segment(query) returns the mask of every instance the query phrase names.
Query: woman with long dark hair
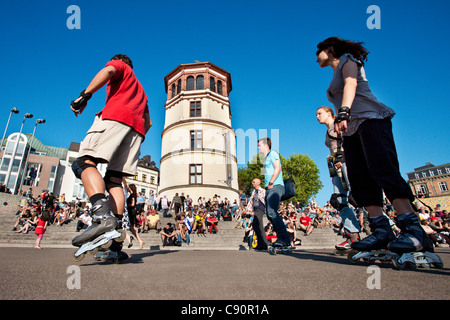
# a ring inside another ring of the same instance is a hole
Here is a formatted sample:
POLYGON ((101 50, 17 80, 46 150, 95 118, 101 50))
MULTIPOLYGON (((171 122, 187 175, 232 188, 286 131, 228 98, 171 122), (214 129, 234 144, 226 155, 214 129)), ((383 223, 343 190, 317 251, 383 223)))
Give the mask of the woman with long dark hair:
POLYGON ((334 106, 336 111, 335 130, 337 134, 342 134, 344 138, 343 145, 349 180, 354 198, 358 205, 365 207, 369 214, 373 233, 362 240, 351 244, 352 248, 361 251, 377 250, 387 248, 395 253, 422 252, 434 252, 433 245, 421 226, 420 221, 411 204, 414 199, 411 189, 401 175, 393 136, 391 119, 395 113, 392 109, 377 100, 369 88, 364 68, 364 63, 367 59, 369 52, 364 46, 362 42, 356 42, 335 37, 331 37, 317 44, 317 62, 321 68, 330 67, 335 71, 327 92, 327 97, 334 106), (398 225, 402 232, 401 236, 396 238, 392 230, 388 219, 383 213, 383 192, 393 205, 398 215, 398 225))
POLYGON ((137 217, 138 213, 136 209, 137 197, 137 189, 135 185, 134 184, 130 184, 127 189, 129 193, 129 194, 126 201, 127 207, 128 217, 129 215, 130 229, 131 233, 135 236, 138 241, 140 246, 139 247, 140 251, 143 248, 144 242, 139 236, 137 229, 137 222, 138 224, 137 217))

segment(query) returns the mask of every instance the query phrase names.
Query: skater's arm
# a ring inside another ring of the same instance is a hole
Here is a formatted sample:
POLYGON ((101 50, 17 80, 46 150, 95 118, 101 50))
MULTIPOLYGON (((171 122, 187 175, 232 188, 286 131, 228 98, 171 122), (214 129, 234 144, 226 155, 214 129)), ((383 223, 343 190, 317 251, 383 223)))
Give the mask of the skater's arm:
POLYGON ((342 73, 344 81, 344 88, 343 93, 342 106, 346 106, 351 108, 353 102, 355 97, 357 85, 358 67, 356 63, 352 61, 348 61, 342 68, 342 73))
MULTIPOLYGON (((353 61, 348 61, 342 68, 342 74, 344 81, 343 97, 341 106, 351 108, 353 102, 356 94, 357 83, 357 79, 359 68, 357 64, 353 61)), ((342 132, 347 133, 347 119, 342 121, 335 124, 335 131, 340 135, 342 132)))
POLYGON ((109 65, 108 65, 97 73, 97 74, 85 90, 85 93, 89 93, 93 94, 105 85, 112 77, 116 72, 117 71, 113 66, 109 65))
POLYGON ((88 101, 93 94, 106 84, 117 71, 113 66, 107 66, 99 71, 88 86, 80 95, 80 97, 75 100, 71 102, 71 109, 74 113, 77 116, 82 113, 86 106, 88 101))
MULTIPOLYGON (((273 162, 274 168, 274 172, 269 182, 272 183, 276 180, 281 171, 281 164, 280 160, 276 160, 273 162)), ((273 185, 268 185, 267 188, 269 189, 273 188, 273 185)))

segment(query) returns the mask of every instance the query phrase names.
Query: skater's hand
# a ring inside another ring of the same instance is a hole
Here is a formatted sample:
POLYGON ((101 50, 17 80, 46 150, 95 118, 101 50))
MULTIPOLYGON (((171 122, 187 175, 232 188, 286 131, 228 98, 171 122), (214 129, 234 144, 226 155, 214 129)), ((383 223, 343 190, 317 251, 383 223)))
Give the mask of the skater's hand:
POLYGON ((71 109, 74 113, 77 116, 82 113, 84 109, 87 105, 87 103, 92 96, 92 93, 88 93, 84 92, 87 90, 83 90, 80 94, 80 95, 77 99, 72 101, 71 104, 71 109))
POLYGON ((336 162, 334 165, 335 169, 338 170, 342 167, 342 163, 340 162, 336 162))
POLYGON ((334 125, 335 132, 339 135, 341 135, 343 133, 347 133, 347 120, 343 120, 339 122, 335 122, 334 125))
MULTIPOLYGON (((80 114, 82 114, 83 111, 86 107, 86 105, 80 109, 78 110, 74 109, 71 104, 71 109, 74 113, 76 117, 80 114)), ((83 98, 81 97, 79 97, 79 98, 73 101, 74 102, 76 103, 83 98)))

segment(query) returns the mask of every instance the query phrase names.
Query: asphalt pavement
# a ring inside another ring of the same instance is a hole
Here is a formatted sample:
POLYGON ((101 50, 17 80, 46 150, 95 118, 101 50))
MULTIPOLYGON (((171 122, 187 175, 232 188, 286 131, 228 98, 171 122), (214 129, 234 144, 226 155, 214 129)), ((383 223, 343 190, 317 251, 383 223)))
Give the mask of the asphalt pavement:
POLYGON ((131 256, 120 264, 111 264, 94 261, 89 254, 80 262, 71 261, 74 250, 47 248, 40 250, 29 248, 0 248, 0 300, 79 300, 184 300, 245 300, 249 301, 280 300, 433 300, 448 299, 450 291, 450 248, 438 248, 437 252, 445 264, 443 268, 421 268, 414 270, 395 270, 391 264, 370 264, 361 263, 354 265, 348 262, 346 256, 335 256, 332 250, 297 250, 289 255, 271 255, 266 252, 244 251, 179 251, 123 250, 131 256))

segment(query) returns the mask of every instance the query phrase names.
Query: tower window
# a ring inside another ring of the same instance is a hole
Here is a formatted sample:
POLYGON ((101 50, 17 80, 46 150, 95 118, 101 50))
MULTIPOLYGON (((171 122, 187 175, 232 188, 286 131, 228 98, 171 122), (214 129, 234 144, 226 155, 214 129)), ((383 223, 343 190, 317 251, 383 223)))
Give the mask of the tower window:
POLYGON ((172 84, 171 92, 172 96, 172 98, 175 97, 175 91, 176 93, 175 89, 176 91, 175 84, 172 84))
POLYGON ((201 117, 201 102, 199 101, 192 101, 190 104, 190 117, 201 117))
POLYGON ((180 94, 181 90, 181 79, 179 79, 177 85, 176 93, 179 94, 180 94))
POLYGON ((187 83, 186 90, 194 90, 194 82, 195 84, 194 78, 193 76, 189 76, 188 78, 187 76, 187 83))
POLYGON ((214 92, 216 91, 215 80, 213 77, 210 77, 210 90, 214 92))
POLYGON ((204 89, 204 77, 200 75, 198 77, 197 75, 196 82, 196 89, 199 90, 204 89))
POLYGON ((191 149, 202 149, 202 130, 191 130, 190 133, 190 138, 191 146, 190 144, 191 149))
POLYGON ((222 83, 219 79, 217 82, 217 93, 221 94, 222 96, 222 83))
POLYGON ((202 164, 190 164, 189 167, 189 184, 202 184, 202 164))

